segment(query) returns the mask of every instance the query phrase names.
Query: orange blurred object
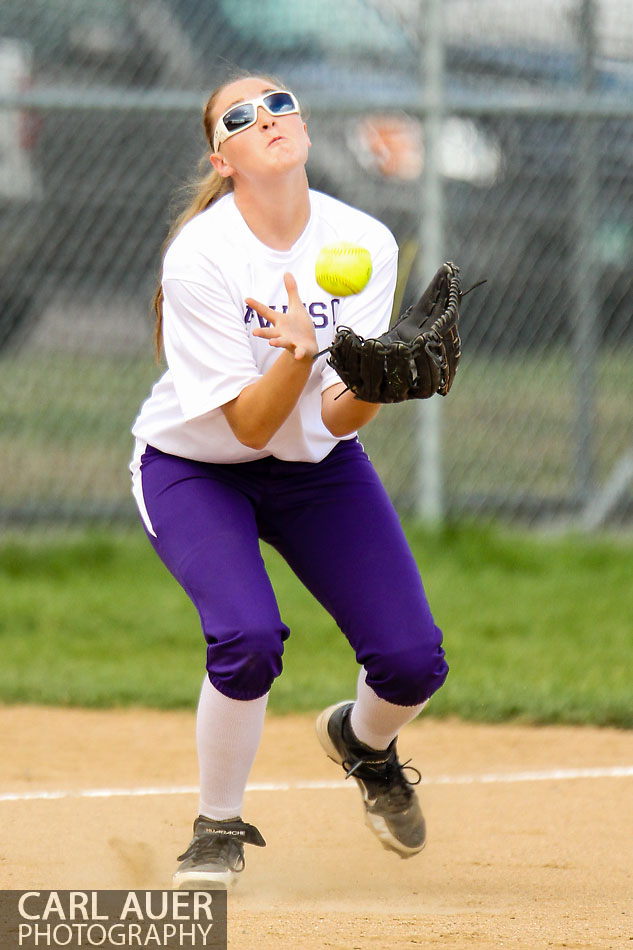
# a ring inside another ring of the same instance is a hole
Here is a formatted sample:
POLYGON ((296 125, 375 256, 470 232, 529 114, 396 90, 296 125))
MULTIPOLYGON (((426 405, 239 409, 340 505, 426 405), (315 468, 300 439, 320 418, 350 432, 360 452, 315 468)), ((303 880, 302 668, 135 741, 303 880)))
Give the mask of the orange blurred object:
POLYGON ((412 180, 420 176, 424 163, 423 153, 422 132, 420 124, 417 120, 404 116, 373 115, 361 121, 356 127, 357 142, 362 151, 359 157, 363 164, 369 165, 385 176, 408 180, 412 180))

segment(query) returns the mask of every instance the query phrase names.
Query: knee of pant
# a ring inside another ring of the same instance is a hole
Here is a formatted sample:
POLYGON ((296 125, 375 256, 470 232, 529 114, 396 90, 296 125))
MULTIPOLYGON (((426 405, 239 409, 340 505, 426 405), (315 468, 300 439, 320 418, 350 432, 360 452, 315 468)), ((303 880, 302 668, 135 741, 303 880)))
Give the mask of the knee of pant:
POLYGON ((398 705, 417 705, 429 699, 443 684, 448 674, 448 669, 441 641, 430 648, 415 646, 384 654, 371 667, 366 664, 368 685, 372 687, 379 697, 398 705))
POLYGON ((269 691, 274 680, 282 671, 283 640, 286 638, 285 629, 275 631, 251 628, 247 631, 235 631, 230 637, 214 642, 208 642, 207 651, 207 669, 212 684, 223 694, 238 700, 251 700, 261 697, 269 691))

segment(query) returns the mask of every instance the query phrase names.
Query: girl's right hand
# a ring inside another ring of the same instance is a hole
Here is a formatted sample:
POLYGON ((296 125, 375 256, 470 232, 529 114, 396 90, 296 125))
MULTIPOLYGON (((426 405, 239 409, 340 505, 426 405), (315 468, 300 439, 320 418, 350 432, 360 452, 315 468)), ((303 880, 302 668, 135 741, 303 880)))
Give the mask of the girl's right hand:
POLYGON ((297 284, 292 274, 286 273, 283 278, 288 296, 288 308, 286 312, 279 312, 252 298, 246 298, 246 304, 272 325, 267 327, 260 327, 253 330, 254 335, 268 340, 271 346, 284 348, 293 354, 296 360, 312 360, 318 351, 318 346, 313 323, 299 296, 297 284))

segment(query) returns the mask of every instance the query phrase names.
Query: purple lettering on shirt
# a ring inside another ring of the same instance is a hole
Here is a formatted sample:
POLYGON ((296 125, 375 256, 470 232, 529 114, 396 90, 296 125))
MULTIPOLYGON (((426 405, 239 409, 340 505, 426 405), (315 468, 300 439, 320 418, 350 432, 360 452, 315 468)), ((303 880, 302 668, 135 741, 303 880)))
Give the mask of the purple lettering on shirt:
MULTIPOLYGON (((330 320, 328 310, 328 303, 323 301, 314 301, 308 304, 303 305, 312 318, 315 329, 322 329, 328 326, 330 320)), ((270 327, 271 323, 267 321, 251 307, 247 305, 244 317, 244 322, 247 326, 256 317, 261 327, 270 327)), ((340 298, 331 298, 330 303, 332 325, 335 326, 338 311, 340 304, 340 298)), ((287 313, 288 309, 288 304, 282 304, 280 308, 277 304, 269 304, 270 309, 287 313)))
MULTIPOLYGON (((272 324, 259 314, 251 307, 247 306, 244 317, 244 323, 247 325, 256 317, 261 328, 272 326, 270 325, 272 324)), ((270 309, 276 309, 274 306, 270 309)))
POLYGON ((308 311, 313 320, 313 322, 315 329, 320 329, 326 327, 328 323, 328 317, 326 312, 327 308, 327 302, 314 302, 309 305, 308 311))

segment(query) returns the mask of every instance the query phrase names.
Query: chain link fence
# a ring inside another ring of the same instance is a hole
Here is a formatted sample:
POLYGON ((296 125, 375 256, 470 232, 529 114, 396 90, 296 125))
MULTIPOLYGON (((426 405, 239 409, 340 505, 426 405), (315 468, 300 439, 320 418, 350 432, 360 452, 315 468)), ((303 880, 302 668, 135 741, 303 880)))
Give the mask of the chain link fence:
POLYGON ((459 262, 465 286, 488 278, 463 304, 463 359, 449 399, 385 408, 362 437, 400 511, 445 518, 492 515, 536 521, 560 520, 589 528, 629 523, 633 508, 633 9, 627 0, 533 0, 518 11, 512 0, 180 0, 2 0, 0 7, 0 519, 6 524, 134 518, 127 474, 131 422, 160 369, 153 360, 150 302, 169 219, 204 152, 200 109, 210 90, 235 67, 279 76, 305 104, 313 146, 308 169, 311 184, 378 216, 393 229, 402 250, 396 311, 410 303, 443 258, 459 262))

